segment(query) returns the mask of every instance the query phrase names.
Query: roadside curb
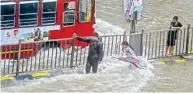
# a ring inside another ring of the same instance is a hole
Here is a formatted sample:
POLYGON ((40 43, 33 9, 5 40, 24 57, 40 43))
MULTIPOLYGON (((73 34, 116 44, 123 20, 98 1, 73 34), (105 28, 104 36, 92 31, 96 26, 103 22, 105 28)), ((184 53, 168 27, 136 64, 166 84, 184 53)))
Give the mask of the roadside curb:
POLYGON ((153 63, 153 64, 158 65, 162 65, 167 64, 167 62, 181 63, 187 63, 188 62, 189 64, 189 60, 191 63, 191 60, 183 59, 175 59, 170 61, 168 60, 155 60, 153 63))
POLYGON ((23 80, 27 79, 31 80, 41 78, 52 77, 57 76, 64 73, 59 72, 61 73, 57 72, 51 72, 43 71, 41 72, 30 73, 32 74, 28 73, 30 74, 20 74, 16 79, 16 76, 0 76, 0 81, 9 81, 14 79, 19 80, 23 80))

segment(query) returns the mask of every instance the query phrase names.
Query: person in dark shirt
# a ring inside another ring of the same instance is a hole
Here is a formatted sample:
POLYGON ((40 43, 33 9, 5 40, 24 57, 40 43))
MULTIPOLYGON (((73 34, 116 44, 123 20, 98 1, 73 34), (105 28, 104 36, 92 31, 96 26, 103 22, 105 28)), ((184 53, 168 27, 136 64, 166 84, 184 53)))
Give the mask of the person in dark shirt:
POLYGON ((174 29, 175 30, 171 30, 168 32, 167 43, 166 52, 166 56, 172 56, 173 54, 175 43, 178 35, 178 31, 181 31, 183 27, 183 26, 178 20, 178 16, 174 16, 173 19, 173 20, 170 25, 170 29, 174 29))
POLYGON ((90 73, 90 70, 92 66, 92 71, 95 73, 97 73, 98 65, 98 63, 102 61, 104 54, 103 48, 103 44, 100 40, 99 35, 98 33, 94 33, 93 37, 91 38, 86 38, 78 37, 75 33, 73 37, 80 41, 83 41, 89 43, 89 51, 87 59, 86 68, 86 73, 90 73))

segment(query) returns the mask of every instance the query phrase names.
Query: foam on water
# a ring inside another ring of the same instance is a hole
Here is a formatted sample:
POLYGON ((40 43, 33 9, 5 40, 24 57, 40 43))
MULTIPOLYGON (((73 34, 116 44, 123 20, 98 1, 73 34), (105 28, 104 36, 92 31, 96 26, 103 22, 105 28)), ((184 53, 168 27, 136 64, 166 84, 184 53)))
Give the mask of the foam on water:
MULTIPOLYGON (((139 89, 145 86, 147 81, 150 80, 153 75, 152 71, 147 68, 148 69, 138 69, 130 67, 130 63, 117 60, 110 57, 105 57, 103 63, 99 65, 98 74, 77 74, 81 72, 79 71, 85 72, 84 67, 85 69, 85 65, 79 66, 71 71, 75 71, 71 74, 66 74, 55 77, 47 78, 43 78, 34 80, 16 81, 14 80, 15 85, 3 88, 2 89, 3 92, 7 91, 12 92, 22 92, 26 91, 35 92, 47 91, 66 92, 72 91, 77 92, 90 92, 88 91, 97 92, 110 92, 108 91, 117 92, 133 92, 141 90, 139 89)), ((145 65, 149 64, 151 63, 146 62, 145 65)))
POLYGON ((110 23, 100 19, 101 18, 97 18, 96 20, 95 29, 100 35, 110 35, 119 34, 123 34, 124 33, 124 29, 118 26, 113 25, 110 23))

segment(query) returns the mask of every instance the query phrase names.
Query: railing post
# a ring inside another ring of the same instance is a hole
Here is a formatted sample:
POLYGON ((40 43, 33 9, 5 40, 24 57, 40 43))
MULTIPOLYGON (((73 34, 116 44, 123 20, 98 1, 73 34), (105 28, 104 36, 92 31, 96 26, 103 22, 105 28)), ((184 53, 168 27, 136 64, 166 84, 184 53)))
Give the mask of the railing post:
POLYGON ((19 67, 20 65, 19 66, 20 62, 21 49, 21 39, 19 39, 18 43, 19 43, 18 56, 17 60, 18 58, 17 62, 16 71, 16 79, 18 79, 19 73, 19 67))
POLYGON ((74 47, 75 39, 73 37, 72 42, 72 48, 71 55, 70 68, 74 67, 73 66, 74 54, 74 49, 75 51, 74 47))
POLYGON ((143 41, 144 29, 142 29, 141 38, 141 42, 140 47, 141 45, 140 50, 141 56, 143 56, 143 41))
POLYGON ((189 23, 187 29, 187 33, 186 46, 186 54, 184 55, 188 55, 189 47, 189 36, 190 32, 189 34, 190 25, 189 23))

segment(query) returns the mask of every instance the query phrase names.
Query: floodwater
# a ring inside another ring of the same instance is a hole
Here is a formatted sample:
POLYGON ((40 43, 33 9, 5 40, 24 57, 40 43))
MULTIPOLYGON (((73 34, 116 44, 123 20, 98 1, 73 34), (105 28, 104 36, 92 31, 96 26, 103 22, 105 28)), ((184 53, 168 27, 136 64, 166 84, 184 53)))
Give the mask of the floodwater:
MULTIPOLYGON (((171 21, 172 21, 173 16, 177 16, 179 17, 179 21, 185 26, 183 27, 187 27, 188 24, 192 24, 193 27, 193 0, 144 0, 145 4, 144 10, 143 13, 142 18, 141 20, 137 22, 137 26, 136 27, 137 31, 135 32, 139 32, 144 28, 145 32, 161 29, 168 29, 171 21)), ((171 61, 164 65, 156 65, 155 67, 154 78, 149 81, 148 82, 148 83, 144 88, 139 91, 143 92, 192 92, 193 90, 193 86, 192 88, 193 82, 193 61, 191 61, 187 63, 177 64, 171 61)), ((124 30, 129 30, 130 26, 130 23, 126 22, 123 13, 123 0, 97 0, 97 17, 101 18, 101 19, 111 23, 116 26, 120 28, 124 28, 124 30)))
MULTIPOLYGON (((75 72, 72 74, 66 74, 55 77, 49 78, 44 78, 33 80, 18 81, 14 80, 8 83, 3 83, 0 91, 7 92, 173 92, 177 91, 182 92, 193 92, 193 65, 192 61, 188 63, 177 64, 175 63, 169 62, 163 65, 156 65, 153 72, 147 68, 148 69, 134 69, 130 68, 128 63, 118 61, 113 59, 109 57, 105 57, 104 61, 99 67, 99 73, 94 75, 92 74, 85 75, 79 73, 84 73, 84 66, 80 66, 76 69, 72 70, 75 72)), ((140 31, 143 27, 146 32, 153 30, 162 29, 167 29, 172 18, 175 15, 179 16, 179 21, 181 21, 184 25, 186 27, 188 23, 193 24, 193 0, 145 0, 145 5, 142 20, 137 22, 137 30, 140 31)), ((97 19, 96 30, 101 34, 122 34, 124 31, 129 29, 129 23, 125 21, 123 14, 123 0, 96 0, 96 13, 97 19)), ((146 59, 143 63, 151 65, 146 59)))
POLYGON ((13 80, 9 82, 2 83, 2 88, 0 89, 4 92, 134 92, 138 91, 145 86, 146 86, 147 81, 148 81, 154 77, 154 73, 149 69, 154 67, 150 64, 150 62, 143 58, 141 58, 143 61, 143 65, 144 65, 148 66, 144 69, 139 69, 130 67, 130 63, 124 62, 114 59, 110 57, 105 57, 103 63, 99 65, 99 69, 97 74, 84 74, 85 72, 84 67, 85 69, 85 65, 82 65, 72 70, 69 69, 61 70, 66 72, 66 74, 54 77, 48 78, 44 78, 33 80, 29 80, 19 81, 13 80))

